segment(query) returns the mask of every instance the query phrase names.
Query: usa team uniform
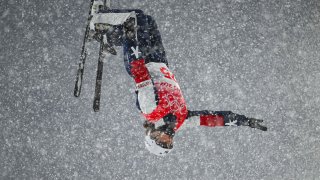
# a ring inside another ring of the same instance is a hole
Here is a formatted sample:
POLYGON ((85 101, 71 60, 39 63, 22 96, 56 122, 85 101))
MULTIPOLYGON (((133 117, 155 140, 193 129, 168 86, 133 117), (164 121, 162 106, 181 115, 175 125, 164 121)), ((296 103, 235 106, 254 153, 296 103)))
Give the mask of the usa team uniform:
POLYGON ((137 31, 136 38, 124 38, 123 42, 124 52, 124 61, 128 73, 134 80, 136 84, 137 106, 147 121, 154 123, 161 121, 168 124, 174 124, 174 131, 176 131, 182 126, 186 119, 193 121, 202 126, 208 126, 212 127, 217 126, 233 126, 248 125, 248 118, 242 115, 235 114, 230 111, 210 111, 206 110, 202 111, 189 111, 188 109, 180 88, 174 75, 168 67, 168 63, 162 43, 160 33, 154 20, 151 16, 146 15, 140 10, 118 10, 118 12, 130 12, 134 11, 136 14, 137 31))

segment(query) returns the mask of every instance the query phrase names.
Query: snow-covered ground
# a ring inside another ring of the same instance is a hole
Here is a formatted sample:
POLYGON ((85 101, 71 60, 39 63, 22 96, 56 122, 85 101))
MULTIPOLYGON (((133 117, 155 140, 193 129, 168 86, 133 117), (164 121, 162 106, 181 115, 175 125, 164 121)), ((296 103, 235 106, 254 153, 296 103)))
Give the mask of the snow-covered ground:
POLYGON ((117 48, 119 55, 106 59, 103 79, 101 112, 94 114, 92 107, 97 61, 98 44, 92 43, 89 48, 90 55, 85 65, 84 83, 81 98, 74 98, 73 91, 77 67, 88 11, 89 2, 65 0, 46 1, 28 0, 10 0, 0 2, 0 167, 0 179, 262 179, 320 179, 320 117, 319 113, 320 93, 320 0, 286 0, 282 1, 254 0, 183 0, 179 1, 159 0, 116 0, 112 5, 117 8, 140 8, 155 18, 160 29, 170 66, 180 84, 189 108, 193 110, 228 110, 251 117, 263 118, 270 131, 264 132, 245 127, 237 128, 215 128, 201 127, 179 131, 175 138, 175 149, 171 154, 164 158, 154 156, 145 150, 143 142, 144 137, 143 120, 135 106, 134 84, 131 78, 127 75, 123 64, 121 48, 117 48))

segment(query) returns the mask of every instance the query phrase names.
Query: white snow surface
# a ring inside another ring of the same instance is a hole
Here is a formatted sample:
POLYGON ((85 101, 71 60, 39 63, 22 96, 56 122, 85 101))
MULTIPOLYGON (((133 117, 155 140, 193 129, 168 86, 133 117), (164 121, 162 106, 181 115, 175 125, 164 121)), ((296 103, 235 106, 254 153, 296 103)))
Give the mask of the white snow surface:
POLYGON ((320 93, 320 0, 286 0, 280 1, 256 0, 186 0, 180 1, 158 0, 119 0, 111 2, 111 6, 117 8, 138 8, 153 16, 156 20, 161 33, 169 64, 185 96, 189 109, 194 110, 228 110, 251 117, 264 119, 269 130, 264 132, 246 127, 236 127, 214 128, 204 127, 188 128, 177 133, 175 139, 175 150, 166 157, 158 157, 151 154, 144 147, 144 131, 142 126, 143 120, 135 106, 135 87, 132 79, 125 72, 121 47, 117 48, 119 56, 110 56, 105 60, 102 87, 101 112, 95 113, 92 108, 98 53, 98 43, 89 44, 89 55, 86 62, 82 91, 79 98, 74 97, 73 93, 83 37, 88 13, 89 2, 65 0, 47 1, 21 1, 9 0, 1 2, 0 23, 0 179, 224 179, 320 179, 320 117, 319 113, 320 93))

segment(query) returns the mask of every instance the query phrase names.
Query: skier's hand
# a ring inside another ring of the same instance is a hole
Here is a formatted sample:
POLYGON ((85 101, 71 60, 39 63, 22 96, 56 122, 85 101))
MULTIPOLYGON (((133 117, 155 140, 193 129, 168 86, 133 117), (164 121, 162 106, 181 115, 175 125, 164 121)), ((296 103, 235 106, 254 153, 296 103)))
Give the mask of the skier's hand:
POLYGON ((254 128, 255 128, 259 129, 263 131, 267 131, 267 127, 261 125, 259 124, 263 122, 263 120, 252 118, 248 118, 248 123, 249 127, 254 128))

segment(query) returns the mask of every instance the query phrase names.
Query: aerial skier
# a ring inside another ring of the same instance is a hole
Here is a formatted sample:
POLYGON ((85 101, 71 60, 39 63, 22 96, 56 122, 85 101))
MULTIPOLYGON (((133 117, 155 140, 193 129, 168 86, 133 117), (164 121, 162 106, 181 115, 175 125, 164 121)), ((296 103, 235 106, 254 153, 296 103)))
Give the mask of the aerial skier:
POLYGON ((183 124, 188 121, 200 126, 214 127, 231 126, 247 126, 265 131, 268 129, 260 124, 263 120, 251 118, 228 111, 211 111, 207 110, 197 111, 192 111, 188 109, 179 85, 173 73, 170 71, 164 48, 162 43, 161 36, 155 21, 151 16, 147 15, 141 10, 136 9, 132 10, 109 9, 98 13, 91 20, 91 29, 88 38, 95 39, 101 42, 101 36, 105 35, 108 40, 104 40, 103 49, 104 53, 117 54, 113 46, 117 45, 116 41, 120 42, 123 47, 125 68, 134 81, 136 86, 136 105, 146 120, 143 125, 145 129, 145 144, 147 149, 152 153, 161 156, 168 154, 173 148, 173 138, 183 124))

